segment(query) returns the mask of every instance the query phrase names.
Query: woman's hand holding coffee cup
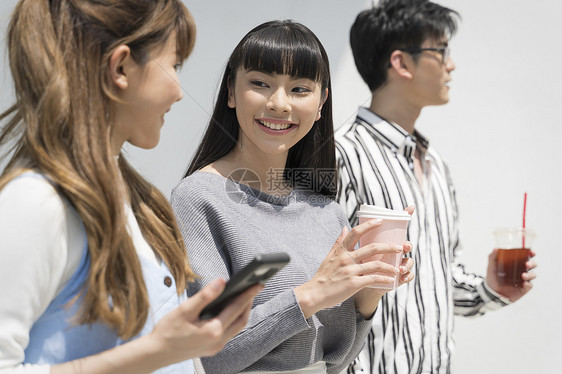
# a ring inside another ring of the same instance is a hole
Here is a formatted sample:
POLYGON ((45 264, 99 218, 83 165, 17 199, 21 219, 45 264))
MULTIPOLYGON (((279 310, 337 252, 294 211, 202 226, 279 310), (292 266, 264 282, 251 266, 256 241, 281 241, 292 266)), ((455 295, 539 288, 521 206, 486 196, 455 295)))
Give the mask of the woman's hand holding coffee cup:
MULTIPOLYGON (((350 231, 345 227, 336 242, 321 264, 315 275, 307 282, 295 288, 295 294, 304 315, 307 318, 318 311, 333 306, 350 298, 366 287, 372 287, 383 280, 390 284, 398 276, 407 275, 413 264, 406 259, 398 267, 372 258, 376 256, 390 255, 394 256, 411 249, 411 244, 406 243, 398 247, 394 244, 384 243, 372 243, 355 250, 357 244, 363 235, 377 228, 382 224, 382 220, 371 220, 355 227, 350 231), (402 266, 403 273, 399 270, 402 266)), ((370 316, 378 304, 378 300, 388 289, 370 295, 370 300, 356 299, 356 309, 366 316, 370 316)))
MULTIPOLYGON (((413 207, 409 207, 404 210, 393 210, 371 205, 361 205, 357 214, 360 224, 373 220, 377 220, 382 221, 380 225, 367 233, 360 239, 360 246, 365 246, 371 243, 386 243, 397 246, 400 249, 394 253, 376 254, 372 260, 378 260, 389 264, 398 268, 403 258, 404 253, 402 247, 406 241, 407 235, 407 228, 413 212, 413 207)), ((374 288, 393 289, 397 287, 399 283, 399 274, 395 274, 393 282, 380 282, 370 286, 374 288)))
MULTIPOLYGON (((391 286, 395 285, 398 287, 413 280, 415 275, 411 270, 414 264, 414 259, 402 256, 399 266, 395 267, 379 260, 369 259, 362 264, 365 270, 370 269, 370 263, 378 263, 373 273, 366 272, 365 275, 371 278, 372 282, 354 295, 354 299, 357 311, 368 319, 372 316, 382 296, 386 293, 392 290, 391 286), (378 269, 383 267, 390 268, 394 270, 391 276, 381 274, 378 269)), ((410 242, 405 242, 402 246, 386 243, 373 243, 367 245, 379 248, 379 254, 391 255, 393 251, 400 254, 404 253, 409 253, 413 247, 410 242)))
POLYGON ((381 219, 372 217, 361 222, 350 231, 345 227, 336 242, 321 264, 315 275, 307 282, 294 289, 295 295, 303 313, 306 318, 320 310, 336 305, 353 296, 357 311, 367 318, 371 316, 376 308, 381 297, 390 290, 413 279, 414 275, 411 271, 414 261, 410 258, 404 258, 403 254, 408 253, 413 249, 412 244, 406 241, 406 227, 413 209, 402 211, 392 211, 381 208, 376 208, 384 212, 389 211, 390 216, 385 216, 381 219), (382 228, 387 238, 390 232, 396 231, 396 235, 392 235, 392 240, 373 240, 372 233, 382 228), (355 249, 360 240, 364 244, 359 249, 355 249))

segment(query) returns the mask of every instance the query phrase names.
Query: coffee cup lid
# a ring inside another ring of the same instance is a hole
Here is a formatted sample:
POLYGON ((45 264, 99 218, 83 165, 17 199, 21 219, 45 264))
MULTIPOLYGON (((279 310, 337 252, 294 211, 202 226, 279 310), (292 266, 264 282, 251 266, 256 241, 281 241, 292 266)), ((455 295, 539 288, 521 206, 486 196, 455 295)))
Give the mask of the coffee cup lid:
POLYGON ((409 213, 403 210, 393 210, 373 205, 366 205, 364 204, 360 206, 360 210, 357 212, 358 217, 375 218, 390 220, 411 220, 411 217, 409 213))

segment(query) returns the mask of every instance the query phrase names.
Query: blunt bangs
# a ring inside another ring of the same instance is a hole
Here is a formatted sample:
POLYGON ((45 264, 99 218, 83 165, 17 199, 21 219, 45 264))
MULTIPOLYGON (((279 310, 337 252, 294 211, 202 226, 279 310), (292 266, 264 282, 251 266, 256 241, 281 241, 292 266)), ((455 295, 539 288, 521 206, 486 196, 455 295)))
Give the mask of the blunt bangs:
POLYGON ((271 27, 263 29, 251 34, 243 44, 229 64, 232 69, 242 67, 247 70, 254 70, 270 74, 280 74, 289 75, 295 78, 306 78, 320 83, 324 89, 328 86, 329 69, 316 40, 307 35, 303 31, 298 29, 291 23, 292 27, 282 24, 277 27, 271 27))

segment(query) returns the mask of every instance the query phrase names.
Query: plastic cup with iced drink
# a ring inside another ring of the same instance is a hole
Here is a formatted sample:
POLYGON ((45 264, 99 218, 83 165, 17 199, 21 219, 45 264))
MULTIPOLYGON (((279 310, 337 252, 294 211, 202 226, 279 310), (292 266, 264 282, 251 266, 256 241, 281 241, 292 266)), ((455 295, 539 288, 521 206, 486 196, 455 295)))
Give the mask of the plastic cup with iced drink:
MULTIPOLYGON (((376 228, 368 232, 361 237, 359 245, 362 247, 371 243, 389 243, 402 246, 406 242, 407 234, 407 228, 411 218, 409 213, 403 210, 393 210, 371 205, 361 205, 358 214, 360 224, 372 219, 382 219, 382 224, 376 228)), ((374 256, 366 261, 378 260, 389 264, 395 267, 400 265, 403 255, 403 251, 398 253, 379 255, 374 256)), ((387 283, 380 282, 371 288, 392 289, 398 287, 398 273, 394 278, 393 282, 387 283)))
POLYGON ((512 228, 505 228, 497 229, 494 233, 497 251, 497 275, 499 284, 505 286, 522 287, 523 282, 522 274, 527 271, 525 264, 530 258, 532 245, 536 235, 533 230, 526 228, 521 228, 516 227, 512 228))

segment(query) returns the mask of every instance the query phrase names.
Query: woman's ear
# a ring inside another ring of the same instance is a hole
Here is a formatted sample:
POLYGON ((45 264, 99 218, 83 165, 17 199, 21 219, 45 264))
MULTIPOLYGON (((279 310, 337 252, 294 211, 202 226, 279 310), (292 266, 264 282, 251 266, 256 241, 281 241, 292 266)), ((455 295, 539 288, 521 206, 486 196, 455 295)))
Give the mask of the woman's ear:
POLYGON ((129 83, 128 80, 128 65, 132 61, 130 49, 127 45, 119 45, 114 51, 111 56, 109 60, 109 72, 111 80, 118 88, 123 90, 127 88, 129 83))
POLYGON ((413 63, 413 59, 407 57, 403 52, 404 51, 396 50, 391 53, 389 64, 389 68, 395 72, 401 77, 411 79, 413 76, 410 70, 411 66, 413 63))
POLYGON ((329 92, 327 87, 323 93, 322 93, 320 105, 318 109, 317 115, 315 119, 315 121, 318 121, 321 117, 321 110, 328 97, 329 92))
POLYGON ((234 91, 234 87, 232 87, 232 82, 230 78, 229 78, 227 82, 228 98, 228 107, 233 109, 237 107, 236 106, 234 91))

